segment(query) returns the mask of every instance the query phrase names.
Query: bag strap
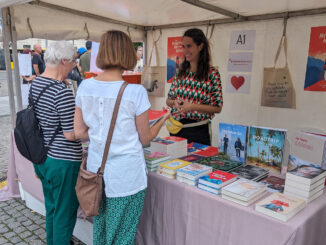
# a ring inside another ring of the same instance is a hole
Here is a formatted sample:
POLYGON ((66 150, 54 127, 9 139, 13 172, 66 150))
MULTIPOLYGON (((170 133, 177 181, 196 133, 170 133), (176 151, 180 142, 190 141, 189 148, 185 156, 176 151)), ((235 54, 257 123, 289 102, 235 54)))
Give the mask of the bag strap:
POLYGON ((125 89, 128 84, 127 82, 124 82, 121 87, 118 94, 115 104, 113 113, 109 130, 105 147, 101 165, 99 169, 98 170, 97 174, 99 174, 103 175, 106 161, 107 161, 107 158, 111 142, 115 125, 117 117, 120 104, 123 93, 125 89))
POLYGON ((161 29, 160 31, 160 36, 156 39, 158 40, 155 40, 154 35, 154 31, 152 31, 153 45, 152 47, 150 56, 148 66, 151 66, 152 54, 153 56, 154 49, 155 47, 156 59, 157 65, 159 65, 159 61, 158 52, 157 43, 159 40, 162 34, 161 29))
POLYGON ((53 84, 50 84, 43 88, 39 95, 38 96, 35 102, 33 101, 32 92, 32 87, 34 86, 31 86, 29 96, 29 106, 34 107, 36 105, 40 98, 47 89, 52 86, 56 85, 56 83, 51 83, 53 84))
POLYGON ((287 37, 284 35, 283 35, 280 41, 279 45, 274 61, 274 69, 275 67, 277 62, 281 51, 282 46, 284 47, 284 51, 285 55, 286 65, 285 64, 286 68, 288 64, 287 61, 287 37))

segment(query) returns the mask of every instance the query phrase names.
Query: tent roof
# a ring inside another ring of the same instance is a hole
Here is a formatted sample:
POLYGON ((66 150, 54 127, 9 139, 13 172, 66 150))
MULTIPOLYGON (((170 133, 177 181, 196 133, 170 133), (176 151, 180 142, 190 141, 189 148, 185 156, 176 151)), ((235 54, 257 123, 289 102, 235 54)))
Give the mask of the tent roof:
POLYGON ((326 0, 284 0, 280 1, 260 0, 158 0, 151 1, 149 0, 91 0, 93 1, 85 0, 72 1, 62 0, 46 0, 29 2, 28 0, 0 0, 0 7, 13 6, 18 36, 18 40, 32 36, 51 39, 62 39, 81 38, 98 39, 99 32, 108 28, 114 28, 123 29, 121 26, 134 28, 138 34, 130 34, 138 39, 141 38, 139 32, 153 28, 168 28, 194 25, 201 25, 221 23, 229 23, 235 21, 264 19, 265 18, 280 18, 288 14, 291 17, 299 14, 295 12, 300 11, 300 15, 305 14, 326 13, 326 0), (66 32, 63 36, 58 34, 58 32, 66 32), (49 32, 47 34, 43 33, 45 29, 49 32), (119 25, 112 27, 112 23, 119 25), (269 16, 262 17, 268 13, 269 16), (85 27, 85 23, 90 26, 85 27))

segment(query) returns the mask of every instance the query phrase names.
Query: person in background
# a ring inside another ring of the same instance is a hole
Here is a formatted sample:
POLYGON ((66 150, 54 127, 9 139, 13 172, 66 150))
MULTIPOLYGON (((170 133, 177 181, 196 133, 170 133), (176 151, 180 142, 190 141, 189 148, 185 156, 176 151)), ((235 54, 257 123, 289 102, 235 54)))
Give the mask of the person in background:
POLYGON ((67 78, 73 80, 77 82, 77 86, 79 86, 82 81, 81 70, 80 65, 79 67, 79 62, 80 56, 86 52, 88 51, 84 48, 82 47, 78 49, 77 52, 76 60, 75 60, 77 64, 69 74, 67 78))
POLYGON ((92 43, 91 41, 87 41, 85 45, 87 50, 87 52, 85 52, 80 56, 79 65, 80 69, 81 67, 81 71, 82 79, 85 79, 85 72, 89 72, 90 71, 90 67, 91 53, 92 43))
POLYGON ((83 47, 82 47, 78 49, 77 54, 78 64, 77 62, 77 67, 80 73, 81 74, 82 74, 82 70, 80 66, 80 59, 81 55, 83 55, 86 51, 87 53, 87 49, 83 47))
POLYGON ((42 75, 35 78, 31 86, 30 92, 34 101, 36 100, 42 90, 49 85, 35 106, 35 113, 44 136, 44 144, 49 147, 46 160, 44 163, 34 165, 35 172, 41 181, 45 200, 47 245, 69 245, 73 230, 76 222, 77 212, 79 205, 75 191, 75 187, 82 157, 82 150, 81 143, 76 139, 73 127, 73 122, 75 107, 73 92, 63 82, 76 64, 74 47, 71 43, 63 41, 50 43, 45 53, 46 68, 42 75), (50 146, 49 143, 53 136, 55 138, 50 146))
MULTIPOLYGON (((142 211, 147 185, 146 166, 144 158, 143 147, 149 144, 152 139, 156 136, 164 123, 170 117, 170 110, 154 125, 150 128, 149 121, 149 115, 150 104, 146 90, 142 85, 130 84, 125 88, 120 105, 103 177, 104 183, 104 192, 98 215, 94 217, 93 230, 93 245, 128 244, 134 244, 135 237, 140 216, 142 211)), ((88 151, 87 170, 96 173, 101 163, 116 99, 120 88, 124 82, 122 76, 123 70, 130 70, 136 65, 136 53, 131 40, 128 35, 120 31, 106 31, 101 38, 96 64, 104 72, 95 77, 83 81, 77 91, 74 128, 77 139, 90 139, 88 151)))
POLYGON ((238 137, 235 143, 235 147, 234 145, 236 152, 236 156, 239 157, 240 157, 240 153, 242 149, 243 148, 242 143, 239 137, 238 137))
MULTIPOLYGON (((23 82, 23 84, 28 84, 32 82, 32 80, 37 76, 33 75, 28 75, 26 76, 22 76, 23 82)), ((33 59, 32 52, 30 49, 24 49, 23 52, 23 54, 29 54, 32 60, 32 57, 33 59)))
POLYGON ((133 70, 133 71, 137 72, 141 72, 143 68, 143 61, 142 57, 143 53, 143 48, 142 46, 138 46, 137 49, 136 55, 137 59, 137 62, 133 70))
POLYGON ((227 150, 229 141, 229 137, 228 139, 227 135, 226 133, 223 139, 223 151, 225 155, 227 154, 227 150))
POLYGON ((183 125, 188 124, 186 128, 182 128, 177 134, 170 134, 185 138, 190 142, 195 142, 207 145, 211 145, 210 126, 209 120, 213 118, 215 113, 221 113, 223 103, 222 92, 222 87, 219 73, 217 69, 211 66, 211 59, 209 43, 203 32, 199 29, 194 28, 186 31, 183 36, 182 41, 182 45, 185 59, 180 65, 179 72, 175 77, 169 91, 166 103, 169 107, 173 107, 172 111, 173 119, 180 121, 183 125))
POLYGON ((40 44, 36 44, 33 46, 34 52, 32 61, 33 71, 33 75, 40 76, 44 71, 45 66, 44 63, 42 56, 42 48, 40 44))

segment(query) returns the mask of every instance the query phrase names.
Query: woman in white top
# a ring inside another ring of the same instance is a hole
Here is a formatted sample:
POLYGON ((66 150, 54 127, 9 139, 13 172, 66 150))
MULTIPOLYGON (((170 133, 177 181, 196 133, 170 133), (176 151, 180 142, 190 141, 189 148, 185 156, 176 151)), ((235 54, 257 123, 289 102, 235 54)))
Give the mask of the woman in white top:
MULTIPOLYGON (((170 114, 170 108, 164 117, 152 127, 149 126, 148 111, 150 105, 145 88, 141 85, 129 84, 123 94, 104 173, 105 194, 100 207, 100 214, 94 218, 94 244, 133 244, 144 201, 147 184, 146 167, 143 150, 143 146, 148 144, 155 137, 170 114)), ((115 103, 119 89, 123 83, 122 75, 123 71, 132 69, 136 63, 136 55, 130 38, 124 33, 120 31, 109 31, 102 35, 96 65, 104 71, 95 78, 86 79, 80 86, 77 92, 74 127, 76 136, 81 139, 90 139, 88 152, 87 169, 95 173, 100 166, 115 103)))

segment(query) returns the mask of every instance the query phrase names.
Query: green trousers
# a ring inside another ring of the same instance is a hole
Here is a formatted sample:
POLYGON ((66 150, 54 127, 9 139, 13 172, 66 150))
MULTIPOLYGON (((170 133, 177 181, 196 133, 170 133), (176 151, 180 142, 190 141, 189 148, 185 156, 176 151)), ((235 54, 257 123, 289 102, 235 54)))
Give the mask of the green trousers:
POLYGON ((141 213, 143 208, 146 190, 143 190, 133 195, 124 197, 106 198, 105 193, 102 199, 99 211, 99 215, 94 217, 93 230, 93 245, 134 245, 134 241, 141 213))
POLYGON ((79 206, 75 191, 75 187, 80 165, 80 162, 74 162, 72 161, 55 159, 48 157, 44 163, 38 165, 34 164, 35 173, 41 179, 45 201, 46 215, 46 223, 47 245, 70 245, 70 241, 76 221, 77 214, 77 210, 79 206))

